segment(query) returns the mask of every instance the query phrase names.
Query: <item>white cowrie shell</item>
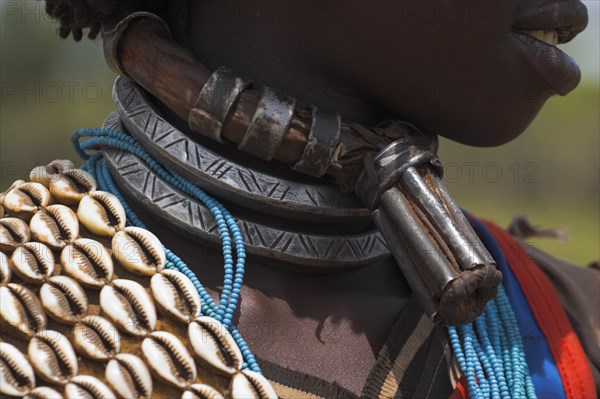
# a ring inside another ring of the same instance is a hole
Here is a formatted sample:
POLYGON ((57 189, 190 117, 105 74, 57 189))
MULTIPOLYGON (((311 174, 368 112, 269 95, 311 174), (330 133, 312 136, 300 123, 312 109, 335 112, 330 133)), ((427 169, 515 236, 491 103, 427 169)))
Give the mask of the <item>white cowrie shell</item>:
POLYGON ((169 317, 177 321, 186 323, 193 319, 198 315, 201 304, 199 295, 191 280, 180 272, 172 270, 163 270, 162 272, 154 275, 151 279, 150 283, 151 291, 156 303, 157 307, 169 317))
POLYGON ((37 211, 38 207, 28 195, 17 188, 15 188, 6 193, 4 198, 4 202, 3 206, 10 212, 18 215, 23 212, 33 213, 37 211))
POLYGON ((72 278, 65 276, 54 276, 41 286, 39 293, 42 305, 47 314, 54 319, 62 323, 71 324, 76 322, 87 314, 88 308, 88 299, 82 287, 72 278))
POLYGON ((36 242, 28 242, 19 247, 12 253, 11 258, 14 273, 24 280, 31 283, 41 284, 46 279, 56 274, 57 270, 54 255, 50 249, 42 243, 36 242))
POLYGON ((26 395, 23 399, 63 399, 63 397, 60 393, 53 389, 49 387, 44 386, 40 386, 35 388, 26 395))
POLYGON ((64 205, 73 205, 78 203, 86 193, 96 190, 96 182, 92 175, 80 169, 69 169, 52 178, 49 184, 49 190, 58 202, 64 205))
POLYGON ((95 315, 91 315, 83 318, 74 326, 73 333, 73 344, 77 352, 82 355, 91 359, 102 361, 107 360, 115 356, 120 350, 120 336, 115 326, 108 320, 103 317, 95 315))
POLYGON ((28 347, 28 353, 32 365, 37 374, 43 379, 48 382, 62 385, 66 383, 76 375, 78 371, 78 364, 76 355, 68 339, 62 334, 53 330, 45 330, 36 334, 31 340, 28 347))
POLYGON ((51 203, 52 198, 48 189, 41 184, 32 182, 28 183, 23 183, 9 191, 5 196, 3 206, 9 211, 19 217, 24 217, 25 219, 29 219, 33 213, 37 212, 39 209, 44 208, 51 203))
POLYGON ((116 398, 116 396, 108 386, 95 377, 87 375, 79 375, 72 378, 65 387, 65 399, 109 399, 116 398))
POLYGON ((163 270, 166 260, 164 248, 158 238, 153 234, 147 230, 141 228, 130 226, 115 234, 112 240, 112 246, 113 254, 119 263, 126 269, 132 273, 140 275, 151 276, 163 270))
POLYGON ((69 160, 55 160, 48 164, 49 165, 35 167, 30 173, 29 177, 31 181, 36 182, 48 187, 52 178, 61 173, 67 170, 75 168, 74 164, 69 160))
POLYGON ((26 183, 26 181, 21 179, 17 179, 19 180, 16 180, 11 184, 7 190, 2 193, 0 193, 0 203, 4 204, 4 200, 6 193, 7 193, 13 189, 18 187, 22 184, 26 183))
POLYGON ((130 354, 117 354, 114 359, 110 360, 105 369, 105 378, 109 383, 115 392, 122 398, 135 399, 150 399, 152 395, 153 385, 152 378, 148 369, 144 362, 137 356, 130 354))
POLYGON ((3 330, 18 338, 27 339, 38 332, 44 330, 47 325, 47 321, 46 316, 39 301, 33 292, 19 284, 10 283, 5 286, 0 286, 0 319, 3 330))
POLYGON ((9 283, 11 279, 12 275, 10 260, 8 256, 3 252, 0 252, 0 285, 5 285, 9 283))
POLYGON ((225 399, 221 393, 210 386, 205 384, 193 384, 183 393, 180 399, 225 399))
POLYGON ((143 287, 135 281, 123 279, 112 280, 112 284, 103 287, 100 293, 100 305, 102 310, 117 326, 122 331, 130 334, 134 336, 145 336, 156 328, 157 318, 155 306, 151 298, 143 287))
POLYGON ((0 220, 0 250, 4 252, 10 253, 23 243, 30 241, 31 237, 29 228, 27 223, 20 219, 10 217, 1 219, 0 220))
POLYGON ((116 232, 125 228, 126 216, 124 208, 118 199, 111 193, 100 191, 92 191, 83 197, 78 205, 77 216, 82 224, 93 234, 106 237, 112 237, 116 232))
POLYGON ((188 337, 196 357, 200 362, 212 368, 216 371, 226 375, 232 375, 240 369, 243 363, 243 359, 242 354, 234 339, 222 323, 211 317, 203 316, 196 318, 188 327, 188 337))
POLYGON ((249 370, 244 370, 238 373, 231 379, 230 394, 232 398, 257 399, 277 399, 278 397, 274 389, 266 378, 259 374, 249 370))
POLYGON ((34 182, 44 185, 45 187, 49 187, 48 186, 52 177, 51 175, 47 173, 46 168, 45 166, 38 166, 31 170, 29 177, 31 181, 34 182))
POLYGON ((184 389, 191 385, 196 378, 197 374, 197 370, 193 358, 182 342, 175 335, 162 331, 155 331, 143 340, 142 345, 142 353, 154 376, 161 381, 176 388, 184 389))
MULTIPOLYGON (((5 214, 9 212, 8 211, 4 206, 5 199, 8 192, 24 183, 27 183, 23 180, 15 180, 6 191, 2 192, 0 192, 0 205, 4 210, 5 214)), ((3 218, 6 216, 2 216, 3 218)))
POLYGON ((63 205, 51 205, 34 214, 29 223, 31 233, 34 239, 48 245, 55 250, 59 250, 79 236, 79 222, 75 213, 69 208, 63 205))
POLYGON ((84 286, 97 289, 102 287, 107 283, 112 280, 114 271, 114 266, 110 255, 104 246, 95 240, 80 238, 65 247, 61 253, 61 263, 68 274, 84 286))
POLYGON ((29 362, 24 355, 14 346, 4 342, 0 342, 0 393, 11 396, 22 397, 35 386, 35 377, 34 372, 29 362))

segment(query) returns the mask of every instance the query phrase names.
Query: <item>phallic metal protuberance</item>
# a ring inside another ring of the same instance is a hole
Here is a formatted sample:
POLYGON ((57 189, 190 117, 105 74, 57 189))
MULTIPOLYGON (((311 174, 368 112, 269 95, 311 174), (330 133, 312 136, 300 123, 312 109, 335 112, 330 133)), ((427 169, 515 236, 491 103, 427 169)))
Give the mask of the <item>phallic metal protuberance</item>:
POLYGON ((188 325, 188 337, 195 356, 201 363, 209 367, 222 374, 228 375, 232 375, 241 369, 243 361, 243 357, 241 352, 234 339, 222 323, 213 318, 205 316, 200 316, 188 325))
POLYGON ((132 354, 117 354, 107 365, 105 371, 105 378, 109 383, 115 392, 122 398, 141 399, 151 399, 153 388, 153 383, 151 375, 144 361, 138 357, 132 354))
POLYGON ((0 286, 0 319, 3 331, 19 339, 28 339, 39 331, 45 330, 47 323, 47 319, 40 302, 32 291, 25 287, 19 284, 10 283, 5 286, 0 286))
POLYGON ((151 279, 150 286, 153 297, 158 308, 170 318, 176 321, 186 323, 194 319, 199 313, 201 304, 199 295, 191 280, 180 272, 173 270, 165 270, 154 275, 151 279))
POLYGON ((68 274, 84 286, 91 288, 99 289, 113 279, 114 267, 111 256, 104 246, 96 240, 81 238, 74 241, 63 249, 61 253, 61 263, 68 274))
POLYGON ((49 189, 56 200, 58 202, 65 205, 74 205, 78 203, 86 193, 96 190, 96 182, 92 175, 80 169, 70 169, 64 171, 50 180, 49 189))
POLYGON ((111 193, 100 191, 93 191, 82 197, 77 212, 77 216, 79 220, 90 232, 99 236, 110 237, 125 227, 126 219, 125 211, 119 200, 111 193))
POLYGON ((115 279, 110 284, 103 287, 100 293, 100 305, 102 310, 117 326, 122 331, 134 336, 145 336, 156 328, 157 318, 155 306, 151 298, 143 287, 135 281, 123 279, 115 279))
POLYGON ((30 230, 26 222, 17 218, 10 217, 6 218, 0 219, 0 249, 2 252, 11 253, 19 246, 26 242, 30 241, 31 237, 30 230))
POLYGON ((50 317, 62 323, 73 324, 86 315, 88 311, 88 300, 84 290, 74 279, 66 276, 52 276, 40 288, 39 295, 43 308, 50 317))
POLYGON ((62 334, 53 330, 44 330, 36 334, 30 341, 28 348, 28 354, 36 374, 46 381, 55 384, 64 385, 78 373, 78 363, 76 355, 68 339, 62 334))
POLYGON ((130 272, 139 275, 151 276, 163 270, 166 260, 164 248, 158 238, 150 232, 144 229, 130 226, 115 234, 112 240, 112 249, 115 259, 126 269, 130 272))
POLYGON ((197 370, 193 359, 186 347, 175 335, 162 331, 157 331, 152 333, 142 341, 142 353, 153 375, 162 382, 179 389, 185 389, 193 383, 197 375, 197 370))
POLYGON ((50 205, 52 198, 49 191, 46 187, 38 183, 31 182, 27 183, 23 183, 9 191, 5 196, 3 206, 10 212, 16 216, 28 220, 37 211, 50 205))
POLYGON ((18 397, 22 397, 35 387, 35 377, 34 372, 29 362, 24 355, 14 346, 5 342, 0 342, 0 393, 11 396, 18 397))
POLYGON ((121 345, 121 339, 116 327, 108 320, 103 317, 95 315, 91 315, 83 318, 73 327, 73 344, 77 353, 94 360, 103 361, 113 358, 120 351, 121 345))
POLYGON ((365 158, 365 168, 357 180, 355 192, 365 205, 373 211, 373 220, 382 234, 422 308, 438 326, 464 324, 472 321, 484 311, 487 301, 495 296, 502 277, 489 253, 475 233, 461 210, 451 197, 441 180, 443 168, 437 156, 437 138, 413 130, 386 147, 374 156, 365 158))
POLYGON ((12 253, 11 258, 14 273, 24 280, 30 283, 40 284, 50 277, 54 275, 58 272, 53 253, 50 248, 39 242, 28 242, 19 247, 12 253))
POLYGON ((55 250, 60 250, 79 236, 79 222, 75 213, 69 208, 63 205, 51 205, 36 213, 31 219, 29 224, 32 235, 34 239, 43 243, 55 250))

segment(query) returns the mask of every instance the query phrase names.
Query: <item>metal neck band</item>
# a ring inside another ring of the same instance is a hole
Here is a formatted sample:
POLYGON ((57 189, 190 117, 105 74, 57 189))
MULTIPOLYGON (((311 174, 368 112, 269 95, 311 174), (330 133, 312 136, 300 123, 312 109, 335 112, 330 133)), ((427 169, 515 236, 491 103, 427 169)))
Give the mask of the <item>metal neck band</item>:
MULTIPOLYGON (((311 272, 342 270, 371 264, 391 256, 382 236, 372 223, 369 210, 360 206, 360 202, 354 195, 341 193, 332 185, 320 180, 304 181, 294 174, 284 177, 269 173, 265 170, 245 164, 242 160, 229 159, 225 153, 215 152, 170 124, 148 100, 139 86, 125 78, 117 78, 113 92, 118 112, 112 113, 103 126, 129 133, 157 160, 211 193, 236 205, 238 210, 251 208, 254 212, 236 212, 249 254, 266 263, 278 267, 311 272)), ((170 186, 134 155, 118 150, 105 150, 105 158, 115 180, 124 194, 147 213, 185 235, 207 245, 218 245, 219 233, 208 208, 170 186)))

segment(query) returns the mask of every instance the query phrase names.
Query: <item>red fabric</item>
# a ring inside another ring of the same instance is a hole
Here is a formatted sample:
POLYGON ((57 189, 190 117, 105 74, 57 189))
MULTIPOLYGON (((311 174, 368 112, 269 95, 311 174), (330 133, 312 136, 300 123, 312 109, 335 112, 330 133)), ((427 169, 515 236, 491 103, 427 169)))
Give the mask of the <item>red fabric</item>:
POLYGON ((452 393, 449 398, 450 399, 469 399, 468 390, 468 384, 466 379, 464 375, 463 374, 457 383, 457 384, 454 391, 452 393))
POLYGON ((494 236, 523 291, 538 325, 546 339, 558 368, 566 395, 568 399, 591 398, 598 398, 589 364, 580 342, 573 329, 561 304, 557 293, 549 280, 530 257, 522 246, 505 230, 488 221, 480 220, 494 236))

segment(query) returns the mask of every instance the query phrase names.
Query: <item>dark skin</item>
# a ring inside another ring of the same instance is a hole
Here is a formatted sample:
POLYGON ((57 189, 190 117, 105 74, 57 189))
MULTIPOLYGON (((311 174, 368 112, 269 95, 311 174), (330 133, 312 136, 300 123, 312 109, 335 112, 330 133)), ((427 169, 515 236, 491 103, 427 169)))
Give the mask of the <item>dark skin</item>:
MULTIPOLYGON (((557 66, 564 74, 577 75, 557 84, 550 84, 519 48, 517 39, 510 31, 517 29, 559 29, 578 32, 587 24, 586 8, 579 1, 519 0, 502 0, 406 1, 396 0, 356 1, 233 1, 224 2, 190 2, 190 22, 190 38, 186 44, 203 63, 211 68, 227 65, 256 81, 279 89, 304 101, 340 111, 345 119, 363 122, 375 121, 388 114, 410 121, 423 129, 469 145, 484 146, 500 145, 517 137, 531 122, 547 99, 554 94, 566 95, 579 81, 579 70, 571 71, 568 60, 557 66)), ((531 52, 558 52, 548 46, 531 52)))
MULTIPOLYGON (((585 26, 581 3, 573 1, 436 1, 412 2, 399 1, 347 1, 290 1, 272 2, 248 1, 190 2, 189 39, 184 44, 210 69, 226 65, 259 83, 271 86, 308 103, 339 111, 346 120, 370 123, 390 115, 416 124, 421 128, 467 144, 485 146, 506 143, 521 133, 551 95, 568 93, 578 82, 580 73, 566 60, 553 66, 569 77, 562 80, 551 79, 534 66, 511 31, 517 27, 532 29, 553 29, 556 20, 560 20, 563 28, 578 31, 585 26), (529 15, 541 9, 555 11, 549 23, 529 15), (559 4, 568 4, 568 13, 559 4)), ((287 271, 249 259, 246 277, 236 322, 254 352, 259 358, 331 381, 359 394, 391 328, 410 296, 410 290, 393 259, 358 269, 330 274, 311 274, 287 271)), ((211 292, 218 292, 222 279, 222 257, 218 252, 176 235, 146 217, 150 230, 189 264, 211 292)), ((535 47, 535 51, 551 53, 559 50, 548 47, 535 47)))

